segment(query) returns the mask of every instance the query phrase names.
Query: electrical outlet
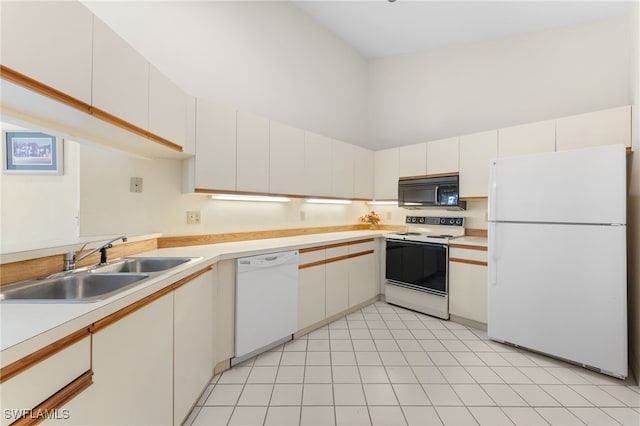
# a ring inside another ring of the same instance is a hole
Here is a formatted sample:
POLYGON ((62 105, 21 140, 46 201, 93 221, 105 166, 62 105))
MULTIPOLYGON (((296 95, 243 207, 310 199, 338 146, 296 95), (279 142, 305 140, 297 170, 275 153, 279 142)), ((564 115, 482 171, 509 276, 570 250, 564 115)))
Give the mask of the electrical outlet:
POLYGON ((187 224, 200 224, 201 222, 201 218, 200 211, 187 211, 187 224))
POLYGON ((130 180, 130 192, 134 192, 139 193, 143 192, 143 179, 140 177, 131 177, 130 180))

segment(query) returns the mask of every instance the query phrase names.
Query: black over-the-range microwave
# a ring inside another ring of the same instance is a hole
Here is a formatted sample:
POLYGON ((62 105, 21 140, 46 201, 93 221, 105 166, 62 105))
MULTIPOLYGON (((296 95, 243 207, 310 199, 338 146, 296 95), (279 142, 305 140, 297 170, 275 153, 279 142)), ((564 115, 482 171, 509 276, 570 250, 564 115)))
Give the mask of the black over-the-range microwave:
POLYGON ((459 199, 459 175, 447 176, 431 177, 412 179, 400 179, 398 185, 398 206, 409 209, 423 209, 428 208, 441 207, 453 210, 464 210, 466 207, 466 202, 459 199))

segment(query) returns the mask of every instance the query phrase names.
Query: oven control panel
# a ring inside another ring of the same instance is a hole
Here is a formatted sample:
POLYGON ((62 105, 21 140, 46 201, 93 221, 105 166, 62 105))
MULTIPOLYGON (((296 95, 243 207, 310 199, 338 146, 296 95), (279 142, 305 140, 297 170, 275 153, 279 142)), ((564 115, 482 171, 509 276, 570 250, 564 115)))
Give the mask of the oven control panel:
POLYGON ((407 224, 430 225, 459 226, 460 227, 464 226, 464 217, 440 217, 418 216, 407 216, 405 221, 407 224))

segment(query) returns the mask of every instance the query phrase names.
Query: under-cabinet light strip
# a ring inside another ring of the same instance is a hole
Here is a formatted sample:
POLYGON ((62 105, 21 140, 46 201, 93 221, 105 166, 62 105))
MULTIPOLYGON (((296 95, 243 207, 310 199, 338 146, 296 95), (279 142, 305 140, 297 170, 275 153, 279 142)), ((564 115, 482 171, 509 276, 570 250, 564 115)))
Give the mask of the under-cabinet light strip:
POLYGON ((351 200, 345 199, 323 199, 312 198, 304 200, 306 203, 317 204, 330 204, 345 205, 350 204, 353 202, 351 200))
POLYGON ((248 195, 228 194, 211 194, 210 197, 212 200, 235 201, 241 201, 264 202, 287 202, 291 201, 290 198, 285 197, 269 196, 248 195))
POLYGON ((397 206, 398 202, 396 201, 368 201, 367 204, 372 205, 393 205, 397 206))

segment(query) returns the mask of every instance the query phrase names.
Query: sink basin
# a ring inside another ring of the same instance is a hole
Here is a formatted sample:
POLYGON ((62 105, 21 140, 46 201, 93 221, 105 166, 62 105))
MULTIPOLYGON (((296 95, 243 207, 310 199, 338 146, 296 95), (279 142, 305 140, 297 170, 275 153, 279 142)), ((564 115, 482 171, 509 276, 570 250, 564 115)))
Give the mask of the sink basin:
POLYGON ((26 301, 33 302, 37 301, 56 302, 93 302, 107 298, 134 285, 138 282, 149 277, 149 274, 139 273, 95 274, 73 274, 60 277, 41 280, 34 280, 3 286, 0 296, 1 301, 26 301))
POLYGON ((167 270, 185 263, 195 258, 173 257, 139 257, 137 258, 126 258, 121 261, 94 269, 93 273, 146 273, 157 272, 167 270))

